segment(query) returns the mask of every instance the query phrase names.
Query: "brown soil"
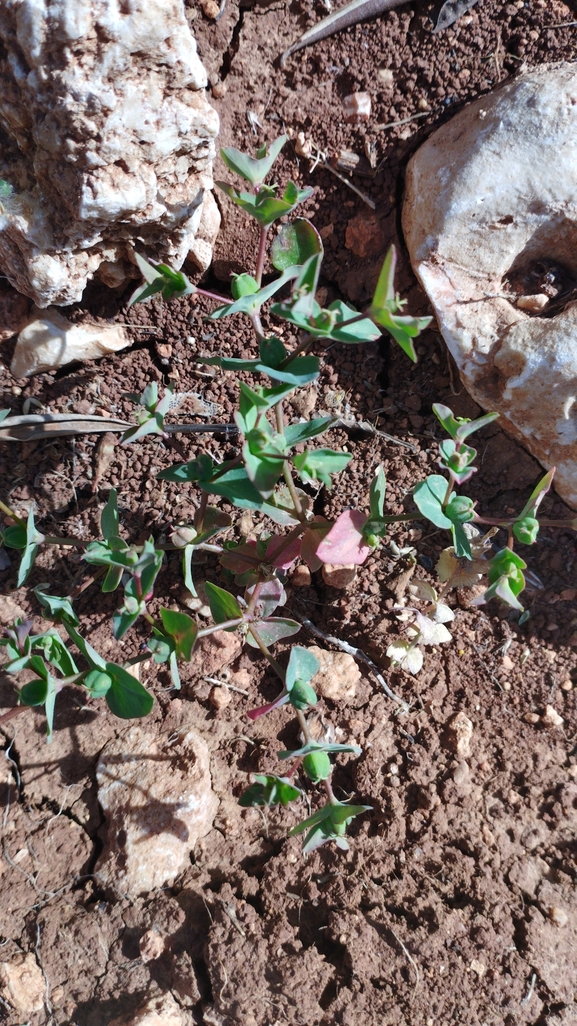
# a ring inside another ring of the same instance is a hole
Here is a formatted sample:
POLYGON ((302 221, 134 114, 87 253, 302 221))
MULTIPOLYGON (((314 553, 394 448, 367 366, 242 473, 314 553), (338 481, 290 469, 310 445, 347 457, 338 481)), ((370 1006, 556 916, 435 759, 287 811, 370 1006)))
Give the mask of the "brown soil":
MULTIPOLYGON (((298 839, 285 836, 302 812, 241 810, 235 801, 252 771, 275 770, 278 741, 294 742, 296 733, 283 709, 252 724, 245 711, 277 693, 273 676, 253 653, 244 651, 232 666, 250 695, 234 692, 226 710, 215 712, 199 658, 183 669, 183 692, 171 693, 165 669, 145 669, 142 679, 158 697, 148 728, 163 735, 184 723, 199 730, 212 750, 213 785, 222 803, 212 831, 192 851, 189 866, 174 886, 131 902, 98 892, 91 875, 106 830, 97 801, 94 767, 103 744, 125 727, 99 704, 83 704, 72 689, 58 700, 54 743, 46 747, 42 716, 30 710, 4 726, 4 799, 0 962, 31 950, 46 979, 45 1011, 26 1016, 31 1026, 102 1026, 137 1009, 149 994, 171 992, 182 1008, 182 1023, 317 1026, 568 1024, 577 1021, 575 835, 577 819, 575 535, 550 529, 529 553, 536 586, 526 595, 532 618, 521 628, 505 607, 457 608, 453 643, 428 653, 423 671, 415 678, 388 671, 385 649, 400 632, 392 610, 402 565, 387 547, 371 556, 347 592, 332 591, 316 574, 310 589, 292 588, 288 602, 294 614, 368 652, 412 709, 402 716, 367 672, 352 705, 323 702, 322 720, 364 748, 360 759, 340 758, 334 777, 336 793, 373 806, 353 830, 349 854, 327 847, 303 860, 298 839), (469 757, 456 753, 446 724, 460 711, 474 723, 469 757), (151 927, 168 939, 164 955, 147 963, 140 958, 138 940, 151 927), (562 727, 546 726, 540 715, 548 704, 562 714, 562 727)), ((375 212, 325 169, 310 173, 287 147, 277 176, 317 186, 306 208, 325 240, 324 287, 360 304, 369 294, 384 254, 393 240, 400 250, 399 287, 413 313, 427 313, 427 302, 411 274, 398 227, 405 163, 429 132, 470 100, 529 64, 574 58, 575 30, 546 27, 575 19, 570 7, 555 0, 507 3, 483 0, 449 31, 430 35, 430 4, 410 4, 294 55, 282 72, 273 59, 323 12, 300 3, 241 6, 231 0, 217 25, 191 6, 199 47, 216 93, 224 144, 252 147, 286 129, 303 131, 332 156, 344 150, 375 152, 377 172, 353 181, 377 203, 375 212), (344 123, 341 100, 356 89, 372 94, 372 119, 361 127, 344 123), (392 128, 377 128, 427 111, 426 116, 392 128), (264 126, 253 134, 247 117, 252 111, 264 126)), ((328 443, 355 453, 336 490, 320 497, 319 513, 366 504, 370 475, 381 461, 387 473, 390 509, 403 512, 410 487, 435 468, 438 427, 430 405, 445 401, 458 415, 475 416, 479 410, 459 385, 438 332, 430 329, 419 341, 416 367, 387 339, 360 348, 328 347, 318 383, 297 399, 294 414, 331 409, 374 423, 410 449, 359 429, 333 431, 328 443)), ((195 361, 196 352, 251 356, 255 347, 242 319, 206 324, 203 304, 192 299, 170 307, 156 302, 126 313, 126 300, 94 284, 73 316, 130 322, 135 346, 111 359, 18 383, 2 369, 0 405, 18 413, 27 397, 56 410, 131 415, 123 393, 169 379, 183 396, 179 415, 229 421, 237 390, 230 375, 208 376, 195 361)), ((155 474, 176 456, 153 438, 116 451, 111 466, 98 478, 98 437, 0 447, 2 494, 20 512, 34 499, 40 524, 54 533, 93 537, 108 488, 117 486, 125 536, 138 540, 192 514, 198 495, 157 481, 155 474)), ((467 490, 490 515, 521 507, 542 471, 534 460, 493 425, 480 436, 480 471, 467 490)), ((102 596, 93 586, 76 603, 91 644, 122 659, 135 655, 147 632, 137 626, 119 646, 111 636, 110 617, 117 596, 102 596)), ((226 204, 213 272, 218 278, 254 265, 253 240, 226 204)), ((64 595, 85 573, 73 550, 43 554, 31 580, 64 595)), ((444 538, 434 530, 395 533, 397 545, 416 544, 419 576, 430 578, 444 538)), ((26 589, 15 590, 15 563, 0 572, 4 621, 16 605, 37 617, 26 589)), ((236 449, 221 437, 179 437, 188 458, 205 449, 222 457, 236 449)), ((180 595, 178 560, 170 558, 156 592, 165 601, 180 595)), ((571 515, 553 494, 544 503, 548 517, 571 515)), ((3 710, 15 704, 12 681, 0 677, 3 710)), ((218 565, 210 558, 196 573, 218 581, 218 565)), ((2 1022, 17 1026, 23 1019, 5 1004, 2 1022)), ((12 344, 4 342, 3 361, 9 365, 12 344)))

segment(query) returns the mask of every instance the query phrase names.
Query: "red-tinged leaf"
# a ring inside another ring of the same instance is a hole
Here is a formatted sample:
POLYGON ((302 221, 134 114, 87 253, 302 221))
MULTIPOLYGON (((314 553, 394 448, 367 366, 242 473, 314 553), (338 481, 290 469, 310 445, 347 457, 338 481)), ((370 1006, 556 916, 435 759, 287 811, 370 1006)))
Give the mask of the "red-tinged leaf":
POLYGON ((323 562, 318 556, 317 551, 320 544, 329 532, 331 526, 330 522, 321 516, 316 516, 312 523, 326 525, 326 527, 318 528, 309 527, 303 537, 301 547, 301 557, 307 564, 312 572, 319 570, 323 562))
MULTIPOLYGON (((276 577, 260 584, 259 589, 258 599, 256 603, 255 614, 259 619, 263 619, 272 615, 277 606, 285 604, 287 596, 284 588, 282 584, 276 577)), ((257 585, 252 585, 246 589, 245 596, 245 601, 249 602, 254 590, 257 585)))
POLYGON ((267 547, 266 557, 265 561, 276 568, 285 570, 289 568, 294 561, 299 557, 301 550, 301 537, 295 537, 288 546, 282 549, 278 557, 275 557, 275 552, 283 545, 284 537, 273 536, 270 540, 267 547))
POLYGON ((289 694, 284 690, 279 697, 272 702, 260 707, 248 711, 247 716, 253 721, 277 708, 281 707, 289 702, 289 694))
POLYGON ((225 550, 220 557, 221 566, 231 571, 236 575, 243 574, 250 570, 257 570, 259 565, 264 561, 258 557, 256 542, 251 541, 241 544, 232 550, 225 550))
POLYGON ((322 563, 329 563, 337 565, 359 565, 364 562, 372 550, 363 538, 362 531, 367 521, 366 515, 357 510, 346 510, 339 516, 326 536, 317 548, 317 555, 322 563))
MULTIPOLYGON (((297 633, 300 629, 300 624, 293 620, 289 619, 272 617, 265 620, 257 621, 254 625, 261 639, 268 647, 277 641, 297 633)), ((249 629, 246 639, 248 644, 255 648, 259 647, 249 629)))

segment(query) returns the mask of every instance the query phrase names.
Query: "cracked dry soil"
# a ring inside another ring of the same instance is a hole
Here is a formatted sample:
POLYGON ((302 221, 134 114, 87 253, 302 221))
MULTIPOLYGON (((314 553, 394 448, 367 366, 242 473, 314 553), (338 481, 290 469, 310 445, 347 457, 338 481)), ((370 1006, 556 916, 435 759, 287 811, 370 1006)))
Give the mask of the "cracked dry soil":
MULTIPOLYGON (((0 1018, 8 1026, 104 1026, 118 1019, 129 1024, 148 996, 172 994, 182 1026, 328 1026, 565 1025, 577 1021, 575 855, 577 793, 575 536, 561 530, 545 532, 529 555, 537 586, 527 596, 532 618, 522 627, 495 603, 476 611, 457 607, 453 643, 430 653, 416 679, 389 672, 390 685, 412 704, 402 717, 366 671, 348 703, 322 702, 323 721, 364 748, 359 760, 340 759, 334 776, 337 792, 373 806, 356 826, 348 855, 326 847, 303 861, 298 838, 285 839, 299 812, 241 810, 235 802, 251 771, 274 767, 276 748, 297 739, 283 710, 252 724, 245 710, 272 698, 278 687, 259 659, 245 650, 229 669, 245 682, 225 710, 214 711, 201 659, 184 667, 182 693, 170 692, 163 668, 142 674, 158 699, 146 726, 161 746, 183 724, 200 732, 210 747, 213 784, 221 803, 212 831, 197 844, 176 884, 129 902, 98 890, 91 875, 107 831, 96 797, 95 768, 101 747, 126 726, 94 702, 83 706, 73 690, 60 697, 53 745, 44 743, 42 716, 31 710, 4 727, 2 851, 0 904, 1 962, 31 951, 45 983, 41 1009, 24 1014, 3 1002, 0 1018), (460 711, 473 722, 469 754, 456 752, 447 724, 460 711), (167 941, 159 958, 143 962, 138 941, 151 929, 167 941), (540 716, 548 703, 564 718, 558 727, 547 726, 540 716)), ((251 147, 287 128, 305 132, 332 155, 346 149, 358 153, 370 176, 353 180, 377 204, 374 212, 326 170, 313 172, 286 147, 278 176, 317 186, 305 212, 320 229, 326 248, 323 288, 360 304, 367 298, 391 240, 401 249, 398 287, 414 313, 427 313, 427 303, 410 272, 398 228, 405 162, 430 131, 471 99, 517 71, 520 64, 575 59, 575 28, 547 28, 574 19, 574 7, 552 0, 482 1, 449 31, 430 35, 431 4, 416 2, 298 53, 281 72, 272 60, 322 12, 299 1, 242 7, 230 0, 218 24, 187 6, 222 117, 222 143, 251 147), (362 126, 346 125, 341 114, 343 97, 356 89, 372 94, 373 117, 362 126), (386 130, 378 127, 416 114, 425 116, 386 130), (251 111, 263 125, 253 134, 246 116, 251 111)), ((354 457, 335 491, 318 497, 318 513, 333 514, 349 504, 365 503, 372 469, 384 463, 391 511, 403 511, 409 489, 428 472, 435 472, 437 426, 430 405, 445 401, 460 416, 479 412, 458 383, 439 334, 432 328, 419 339, 416 367, 385 339, 364 347, 326 349, 318 383, 296 397, 293 416, 334 409, 355 420, 370 421, 411 448, 354 428, 334 430, 327 444, 352 449, 354 457)), ((253 343, 240 319, 206 324, 203 304, 192 299, 170 307, 154 302, 126 313, 126 299, 93 285, 71 316, 123 320, 133 326, 133 348, 99 363, 16 382, 2 369, 0 405, 18 412, 28 396, 56 410, 131 412, 123 392, 142 390, 149 380, 172 381, 183 397, 180 415, 230 417, 236 392, 231 376, 200 374, 195 352, 252 357, 253 343)), ((125 536, 140 539, 193 512, 196 496, 154 478, 175 456, 151 439, 120 449, 96 486, 99 438, 84 437, 0 448, 0 476, 16 509, 35 499, 40 523, 59 533, 93 534, 109 486, 118 487, 125 536)), ((328 588, 316 574, 309 589, 291 588, 289 604, 296 615, 362 648, 384 669, 386 647, 399 631, 391 609, 403 566, 386 547, 372 556, 346 593, 328 588)), ((493 425, 479 437, 480 469, 468 490, 491 515, 521 506, 540 474, 537 463, 493 425)), ((77 602, 89 642, 119 659, 135 655, 145 633, 136 627, 120 647, 111 637, 109 617, 116 600, 91 588, 77 602)), ((253 265, 253 238, 227 206, 212 273, 220 278, 253 265)), ((43 554, 31 584, 50 579, 56 593, 66 593, 84 574, 73 550, 43 554)), ((395 534, 396 543, 417 545, 418 575, 430 579, 444 538, 422 526, 395 534)), ((37 617, 23 590, 15 591, 15 564, 1 572, 3 620, 18 608, 37 617)), ((204 448, 222 457, 234 451, 234 440, 181 438, 188 459, 204 448)), ((179 567, 170 558, 156 592, 164 600, 179 601, 179 567)), ((11 680, 0 677, 3 710, 15 703, 11 680)), ((569 515, 553 494, 545 502, 548 517, 569 515)), ((196 573, 217 581, 218 566, 209 559, 196 573)))

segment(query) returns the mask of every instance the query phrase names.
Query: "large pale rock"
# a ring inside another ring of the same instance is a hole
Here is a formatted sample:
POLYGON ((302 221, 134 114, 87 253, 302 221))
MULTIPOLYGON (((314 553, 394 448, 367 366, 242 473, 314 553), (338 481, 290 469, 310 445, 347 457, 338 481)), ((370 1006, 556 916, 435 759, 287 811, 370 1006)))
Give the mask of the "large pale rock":
POLYGON ((0 267, 18 290, 33 298, 39 307, 78 301, 88 280, 97 272, 108 285, 118 285, 134 274, 133 248, 180 267, 190 251, 198 264, 205 268, 217 226, 214 203, 205 199, 212 185, 212 162, 219 118, 204 96, 206 76, 185 16, 183 0, 62 0, 50 4, 29 0, 5 0, 0 21, 0 122, 2 133, 0 176, 12 186, 12 195, 0 197, 0 267))
POLYGON ((441 330, 467 389, 483 408, 500 412, 502 426, 523 444, 547 468, 557 465, 556 486, 563 499, 577 508, 577 301, 549 317, 537 300, 533 314, 518 306, 513 283, 532 282, 542 261, 560 265, 567 283, 577 279, 577 193, 574 180, 577 163, 577 66, 559 63, 525 73, 467 107, 426 141, 409 163, 403 225, 412 264, 433 305, 441 330))
POLYGON ((149 999, 133 1013, 108 1021, 108 1026, 184 1026, 188 1020, 185 1013, 180 1007, 169 992, 149 999))
POLYGON ((23 378, 45 371, 61 367, 73 361, 88 361, 121 350, 130 344, 130 339, 122 326, 114 325, 71 324, 55 309, 48 310, 43 316, 39 316, 40 311, 35 309, 36 317, 20 333, 16 344, 10 369, 15 378, 23 378))
POLYGON ((218 801, 211 788, 208 748, 204 740, 191 729, 175 736, 155 738, 147 727, 132 726, 104 747, 97 767, 98 799, 105 813, 107 822, 107 843, 95 869, 95 875, 100 884, 123 896, 135 896, 172 883, 187 861, 196 841, 210 830, 218 807, 218 801))
POLYGON ((19 955, 10 962, 0 963, 0 996, 18 1012, 25 1014, 39 1011, 43 1009, 46 992, 46 981, 33 953, 19 955))

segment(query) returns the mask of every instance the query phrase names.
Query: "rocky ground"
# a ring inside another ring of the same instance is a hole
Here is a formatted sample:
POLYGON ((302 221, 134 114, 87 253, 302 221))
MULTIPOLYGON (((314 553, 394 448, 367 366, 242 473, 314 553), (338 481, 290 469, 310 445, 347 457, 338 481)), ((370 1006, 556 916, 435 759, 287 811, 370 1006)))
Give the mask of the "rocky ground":
MULTIPOLYGON (((347 591, 335 590, 315 574, 308 588, 289 583, 290 612, 367 653, 411 708, 402 715, 364 664, 340 663, 342 691, 322 700, 318 725, 363 747, 361 758, 339 757, 334 780, 337 795, 373 807, 354 827, 348 854, 328 846, 303 860, 298 839, 285 836, 303 810, 243 811, 236 802, 252 771, 275 770, 277 748, 296 742, 296 729, 282 709, 252 723, 245 713, 277 693, 273 674, 233 637, 204 645, 184 669, 182 692, 174 693, 164 668, 143 664, 142 680, 156 695, 154 710, 136 729, 69 688, 58 700, 53 742, 47 747, 42 714, 30 710, 3 725, 0 1012, 7 1026, 127 1026, 131 1024, 233 1026, 517 1024, 564 1026, 577 1020, 575 857, 577 766, 575 534, 547 529, 530 553, 529 620, 523 624, 497 603, 474 610, 460 597, 451 643, 428 652, 423 671, 414 678, 389 670, 385 650, 400 633, 393 609, 407 565, 388 544, 371 556, 347 591), (147 824, 168 814, 162 796, 208 766, 218 807, 211 831, 195 839, 171 805, 169 830, 182 860, 170 886, 155 880, 158 859, 140 849, 142 886, 121 876, 131 856, 120 820, 103 814, 103 792, 124 751, 139 762, 132 795, 126 797, 126 815, 147 824)), ((430 4, 407 5, 293 56, 282 71, 274 59, 321 13, 297 2, 244 8, 229 0, 218 24, 188 6, 221 120, 223 143, 247 148, 286 131, 303 133, 332 157, 347 149, 358 155, 367 175, 352 180, 375 204, 375 211, 327 170, 315 169, 286 147, 277 175, 317 187, 305 210, 321 231, 326 251, 323 288, 359 304, 367 298, 390 242, 400 249, 398 286, 413 313, 427 314, 427 301, 411 274, 398 225, 406 160, 433 128, 527 63, 575 59, 575 28, 548 27, 574 20, 572 7, 553 0, 505 4, 483 0, 446 33, 430 35, 430 4), (344 123, 342 99, 356 89, 371 93, 372 117, 360 126, 344 123)), ((436 467, 439 430, 430 405, 442 401, 463 417, 480 412, 461 387, 439 333, 432 328, 419 339, 415 367, 387 338, 359 348, 327 347, 319 381, 299 394, 290 415, 337 411, 346 421, 375 423, 384 436, 353 426, 332 431, 327 444, 354 452, 336 491, 320 495, 318 512, 332 515, 351 504, 364 505, 374 467, 385 465, 390 510, 400 512, 413 485, 436 467)), ((230 421, 237 389, 230 375, 206 376, 194 354, 253 355, 253 343, 241 319, 207 323, 203 302, 154 303, 126 312, 127 298, 93 284, 70 319, 125 322, 134 345, 97 363, 16 381, 8 371, 13 343, 3 343, 0 405, 21 413, 27 399, 53 410, 130 416, 125 391, 140 392, 150 380, 173 384, 182 401, 177 416, 230 421)), ((151 438, 114 450, 107 464, 96 435, 0 446, 1 497, 22 513, 34 499, 39 523, 48 532, 92 538, 110 486, 118 489, 124 537, 142 540, 195 510, 196 491, 159 482, 155 476, 175 455, 151 438)), ((489 515, 522 507, 542 470, 494 424, 479 436, 480 470, 467 489, 489 515)), ((136 655, 147 632, 135 627, 121 645, 112 639, 110 617, 117 600, 92 586, 75 603, 88 641, 112 659, 136 655)), ((223 203, 224 222, 209 283, 221 290, 231 271, 254 267, 254 238, 223 203)), ((87 575, 73 549, 43 553, 31 581, 64 595, 87 575)), ((417 549, 417 575, 432 582, 443 534, 421 524, 394 534, 397 546, 417 549)), ((40 612, 28 589, 17 589, 15 560, 1 571, 0 621, 40 612)), ((179 439, 188 459, 204 449, 223 458, 235 445, 218 436, 179 439)), ((177 559, 170 557, 157 587, 159 603, 182 600, 177 559)), ((15 705, 12 680, 0 676, 2 710, 15 705)), ((218 563, 209 555, 195 577, 218 581, 218 563)), ((545 501, 547 517, 572 515, 552 493, 545 501)), ((335 647, 303 632, 295 640, 333 651, 335 647)), ((259 519, 244 515, 236 533, 251 534, 259 519)))

